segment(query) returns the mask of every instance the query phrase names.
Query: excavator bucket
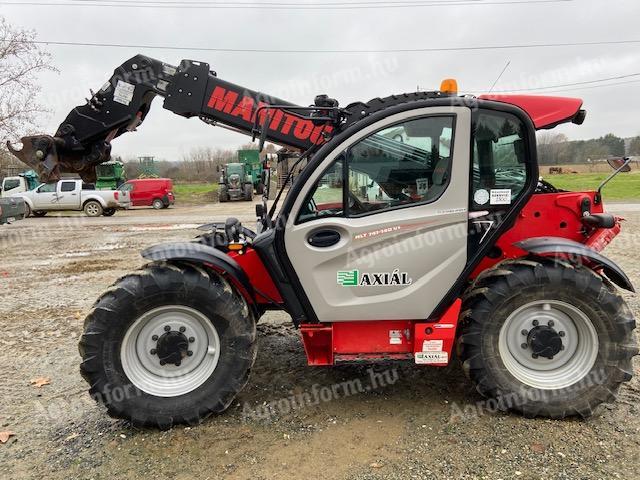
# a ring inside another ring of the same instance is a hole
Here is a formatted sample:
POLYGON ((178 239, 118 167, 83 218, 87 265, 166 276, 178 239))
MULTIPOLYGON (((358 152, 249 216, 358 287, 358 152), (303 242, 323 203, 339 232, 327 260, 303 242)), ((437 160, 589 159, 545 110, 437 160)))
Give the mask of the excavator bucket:
POLYGON ((92 152, 88 155, 83 151, 76 151, 67 152, 64 148, 64 143, 61 139, 47 135, 21 137, 22 149, 16 149, 7 141, 7 149, 21 161, 37 172, 41 181, 47 183, 59 180, 62 173, 73 173, 79 175, 85 183, 95 183, 97 178, 95 166, 109 160, 111 147, 110 143, 103 142, 94 146, 92 152))
POLYGON ((30 136, 21 137, 22 149, 15 149, 8 140, 7 147, 9 151, 21 161, 37 172, 42 181, 46 182, 58 180, 60 177, 60 169, 58 156, 54 138, 46 135, 30 136))

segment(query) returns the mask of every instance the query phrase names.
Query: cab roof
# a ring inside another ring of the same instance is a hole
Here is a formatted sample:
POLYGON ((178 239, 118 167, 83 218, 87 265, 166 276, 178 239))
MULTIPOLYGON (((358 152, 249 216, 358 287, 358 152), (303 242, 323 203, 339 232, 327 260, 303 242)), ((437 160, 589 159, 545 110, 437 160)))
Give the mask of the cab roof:
POLYGON ((570 122, 581 124, 584 120, 586 113, 581 107, 583 102, 581 99, 564 97, 529 95, 501 95, 485 94, 478 97, 480 99, 506 103, 517 106, 526 112, 532 120, 536 129, 550 129, 560 124, 570 122))

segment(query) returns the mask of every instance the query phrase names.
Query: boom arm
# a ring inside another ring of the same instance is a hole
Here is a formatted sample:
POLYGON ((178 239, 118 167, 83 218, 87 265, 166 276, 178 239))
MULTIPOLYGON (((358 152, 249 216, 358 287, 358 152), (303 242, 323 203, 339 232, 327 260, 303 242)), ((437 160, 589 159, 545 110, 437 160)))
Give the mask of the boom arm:
POLYGON ((86 182, 93 183, 96 179, 95 166, 110 159, 111 141, 126 132, 135 130, 145 118, 155 97, 164 97, 164 108, 187 118, 195 116, 210 124, 219 124, 246 134, 255 134, 257 124, 265 129, 262 138, 277 144, 304 150, 324 142, 341 119, 336 102, 323 96, 316 97, 315 107, 303 108, 277 98, 219 79, 206 63, 184 60, 176 67, 142 55, 137 55, 119 66, 106 84, 83 105, 74 108, 59 127, 54 136, 41 135, 22 138, 23 150, 16 150, 8 143, 9 151, 38 172, 43 182, 58 180, 62 172, 77 172, 86 182), (301 110, 311 115, 301 115, 301 110))

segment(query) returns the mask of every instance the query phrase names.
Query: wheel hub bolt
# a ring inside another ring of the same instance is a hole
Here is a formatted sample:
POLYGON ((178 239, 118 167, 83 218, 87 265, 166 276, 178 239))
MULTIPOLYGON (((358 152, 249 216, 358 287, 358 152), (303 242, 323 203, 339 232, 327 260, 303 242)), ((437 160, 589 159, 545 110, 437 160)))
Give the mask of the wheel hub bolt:
POLYGON ((179 361, 175 363, 175 366, 179 367, 181 364, 181 362, 179 361))
POLYGON ((157 336, 159 335, 154 335, 151 337, 153 341, 157 341, 159 337, 157 336))
POLYGON ((537 320, 533 320, 532 322, 533 326, 537 326, 539 325, 539 321, 537 320))
POLYGON ((188 341, 191 343, 195 342, 195 338, 193 337, 189 337, 188 341))
POLYGON ((187 352, 187 356, 192 356, 193 354, 194 353, 190 350, 188 351, 187 352))
POLYGON ((561 345, 560 348, 560 350, 564 350, 565 349, 564 345, 561 345))
POLYGON ((523 349, 527 349, 528 348, 528 344, 526 343, 522 343, 521 346, 523 349))
POLYGON ((179 329, 180 332, 182 333, 186 331, 186 328, 183 326, 182 325, 179 329))
POLYGON ((166 364, 167 363, 163 360, 160 360, 160 365, 162 366, 166 364))
POLYGON ((521 332, 521 333, 523 336, 527 336, 529 332, 527 331, 529 330, 523 329, 521 332))
POLYGON ((554 322, 553 320, 549 320, 547 325, 550 327, 553 327, 554 326, 554 322))
POLYGON ((157 353, 156 349, 151 349, 150 352, 150 354, 155 355, 157 353))
POLYGON ((565 332, 563 331, 559 331, 558 334, 560 337, 564 337, 565 336, 565 332))
POLYGON ((167 325, 167 326, 164 327, 164 331, 168 332, 171 331, 171 327, 167 325))
POLYGON ((532 358, 535 359, 539 358, 538 357, 538 355, 534 353, 533 355, 532 353, 532 358))

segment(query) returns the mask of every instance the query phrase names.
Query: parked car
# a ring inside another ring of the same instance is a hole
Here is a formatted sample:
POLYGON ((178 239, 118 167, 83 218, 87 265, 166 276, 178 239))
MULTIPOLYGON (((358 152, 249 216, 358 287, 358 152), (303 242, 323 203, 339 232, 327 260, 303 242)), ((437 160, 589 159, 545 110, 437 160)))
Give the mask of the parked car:
POLYGON ((0 198, 0 224, 13 223, 14 221, 24 219, 26 216, 26 204, 23 199, 17 198, 0 198))
POLYGON ((129 193, 131 200, 132 206, 151 206, 156 209, 167 208, 175 203, 175 199, 172 180, 167 178, 150 178, 146 179, 136 179, 130 180, 123 184, 118 190, 129 193))
POLYGON ((4 198, 9 197, 16 193, 26 192, 34 189, 41 183, 36 172, 33 169, 15 176, 5 177, 2 181, 0 189, 0 197, 4 198))
POLYGON ((32 191, 15 194, 13 197, 22 197, 26 203, 27 210, 26 215, 43 216, 50 211, 84 211, 86 215, 92 217, 115 215, 116 210, 129 208, 131 204, 129 192, 116 190, 95 190, 93 186, 85 186, 81 180, 71 179, 64 179, 54 183, 42 184, 32 191))

